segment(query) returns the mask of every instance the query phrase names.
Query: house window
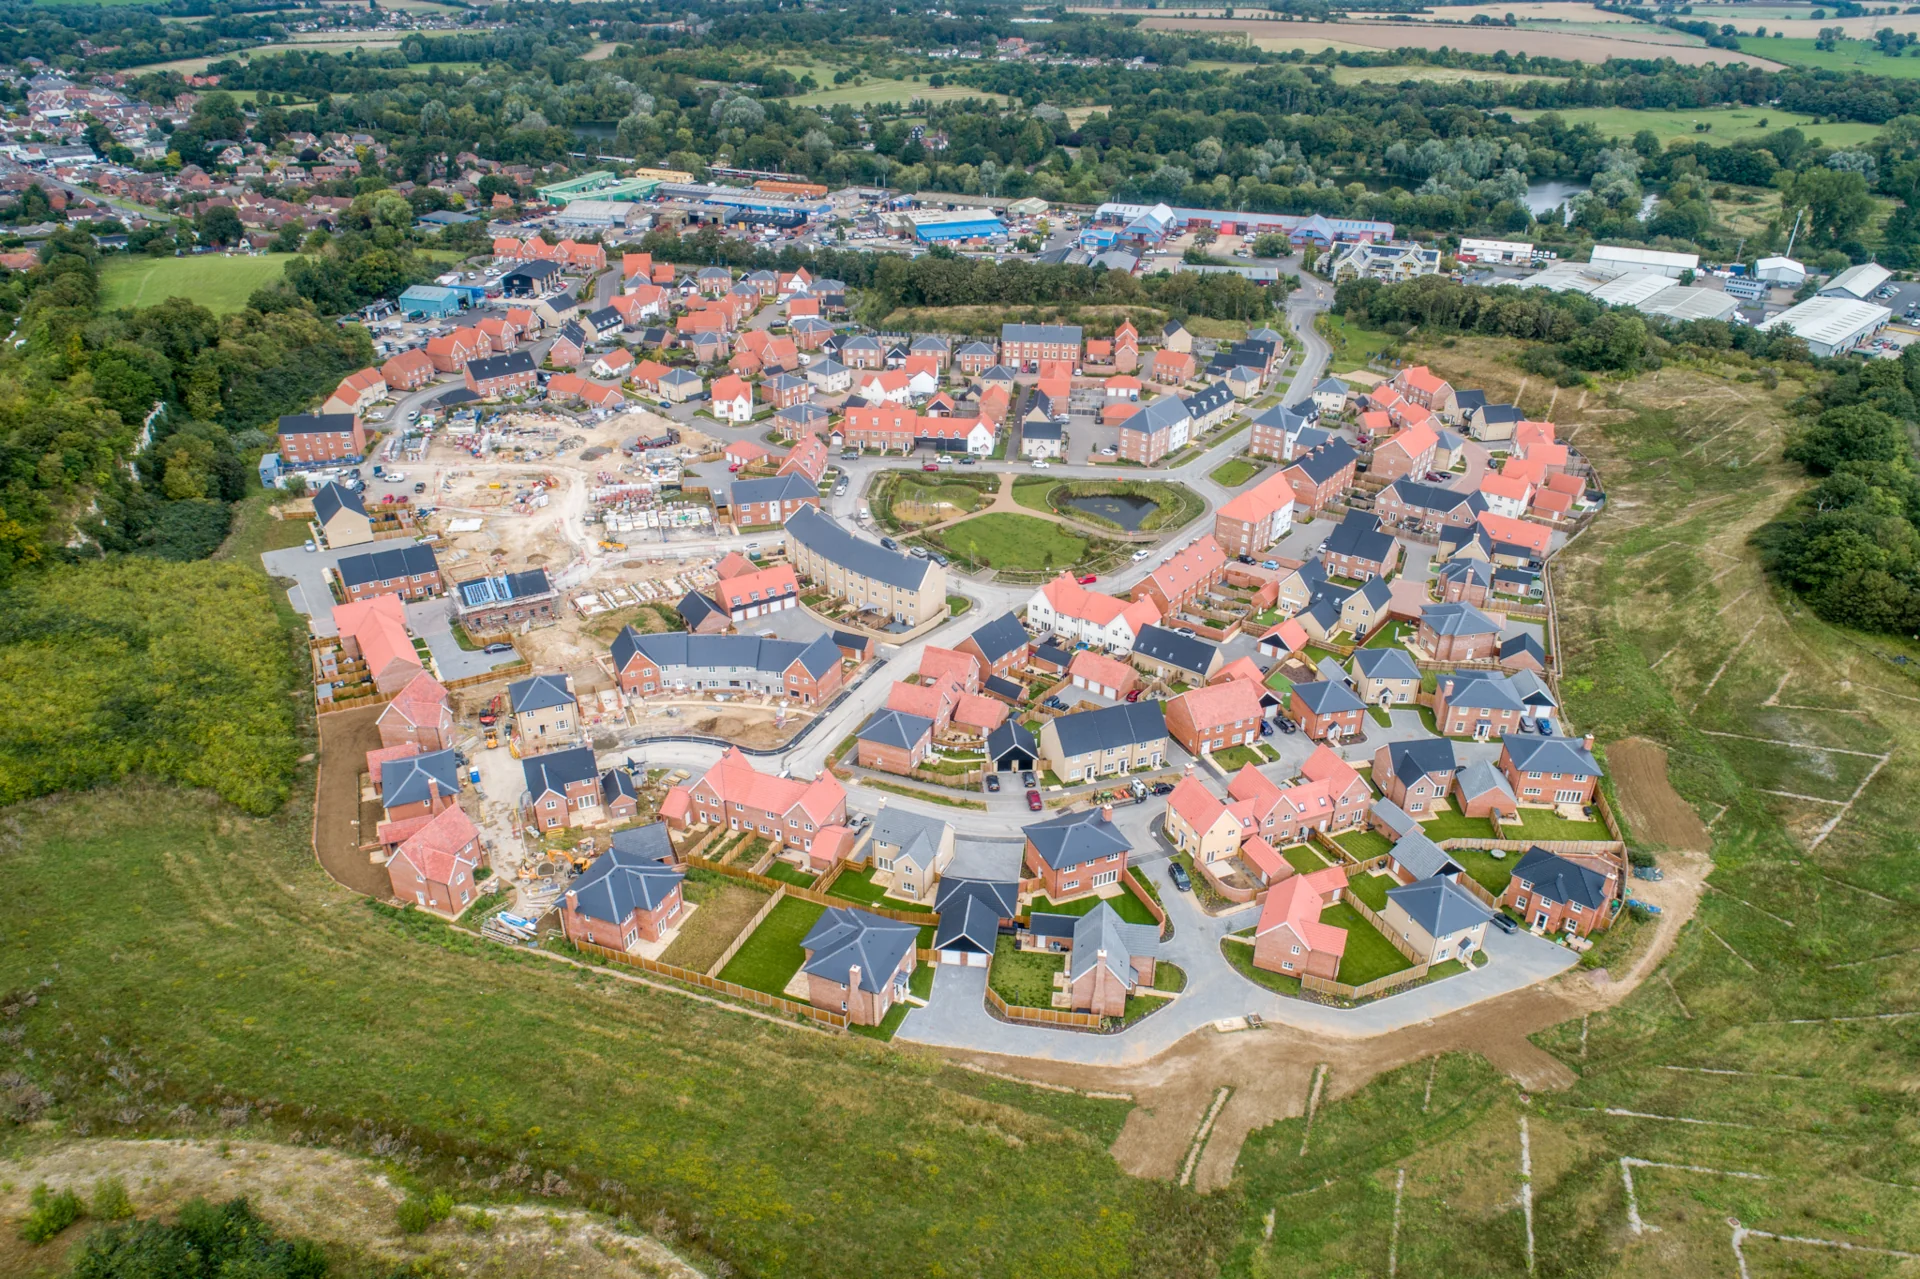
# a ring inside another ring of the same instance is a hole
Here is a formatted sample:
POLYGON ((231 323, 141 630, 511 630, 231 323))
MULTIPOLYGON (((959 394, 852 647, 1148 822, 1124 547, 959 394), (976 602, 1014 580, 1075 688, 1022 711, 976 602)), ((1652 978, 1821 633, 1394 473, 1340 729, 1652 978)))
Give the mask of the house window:
POLYGON ((1297 945, 1292 946, 1291 950, 1293 954, 1299 954, 1301 951, 1301 946, 1297 945))
POLYGON ((556 808, 556 801, 552 799, 549 799, 545 801, 544 807, 549 810, 556 808))
POLYGON ((1062 890, 1071 890, 1079 888, 1080 884, 1078 880, 1068 881, 1062 884, 1062 890))
MULTIPOLYGON (((1294 963, 1290 960, 1283 961, 1283 969, 1289 971, 1294 970, 1294 963)), ((1296 946, 1295 951, 1299 950, 1296 946)))

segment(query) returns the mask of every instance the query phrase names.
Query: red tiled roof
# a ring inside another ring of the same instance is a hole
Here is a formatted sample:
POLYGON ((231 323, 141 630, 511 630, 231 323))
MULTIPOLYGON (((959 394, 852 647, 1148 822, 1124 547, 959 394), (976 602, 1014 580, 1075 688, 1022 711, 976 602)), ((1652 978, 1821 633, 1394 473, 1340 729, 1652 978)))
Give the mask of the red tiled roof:
POLYGON ((457 865, 476 866, 481 856, 478 846, 479 833, 469 817, 457 804, 443 810, 401 843, 395 855, 410 862, 430 883, 451 883, 457 865))

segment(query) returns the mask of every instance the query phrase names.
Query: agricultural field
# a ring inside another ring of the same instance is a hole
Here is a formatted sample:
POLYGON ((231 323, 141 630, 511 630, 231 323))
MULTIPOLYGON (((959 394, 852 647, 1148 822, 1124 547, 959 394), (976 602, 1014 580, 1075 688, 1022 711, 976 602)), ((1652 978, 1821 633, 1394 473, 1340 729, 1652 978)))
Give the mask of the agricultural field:
POLYGON ((185 257, 115 257, 106 259, 101 267, 102 299, 104 308, 149 307, 172 297, 185 297, 219 314, 240 310, 254 291, 281 278, 289 254, 247 256, 210 253, 185 257))
MULTIPOLYGON (((1676 138, 1719 143, 1756 139, 1788 127, 1800 128, 1810 139, 1836 147, 1862 147, 1880 132, 1879 126, 1859 122, 1819 123, 1815 117, 1772 108, 1739 108, 1692 111, 1661 111, 1624 108, 1578 108, 1555 112, 1570 124, 1588 124, 1610 137, 1629 141, 1639 130, 1651 130, 1663 145, 1676 138), (1704 132, 1696 128, 1703 123, 1712 127, 1704 132)), ((1517 110, 1510 112, 1516 120, 1534 119, 1546 112, 1517 110)), ((1914 65, 1920 71, 1920 59, 1914 65)))
MULTIPOLYGON (((1612 58, 1670 57, 1681 65, 1777 65, 1753 53, 1708 48, 1682 34, 1641 24, 1619 24, 1619 32, 1567 32, 1550 26, 1510 28, 1493 26, 1446 28, 1443 43, 1462 52, 1493 54, 1502 51, 1597 63, 1612 58)), ((1141 28, 1217 35, 1242 34, 1263 50, 1276 51, 1298 48, 1310 51, 1328 47, 1383 49, 1425 47, 1437 41, 1434 33, 1397 22, 1284 22, 1246 18, 1192 18, 1172 16, 1142 17, 1141 28)))
POLYGON ((1743 41, 1743 47, 1765 52, 1769 56, 1787 64, 1844 73, 1857 72, 1892 78, 1920 78, 1920 59, 1912 56, 1888 57, 1869 42, 1853 40, 1842 41, 1832 50, 1815 49, 1816 41, 1809 32, 1807 37, 1743 41))

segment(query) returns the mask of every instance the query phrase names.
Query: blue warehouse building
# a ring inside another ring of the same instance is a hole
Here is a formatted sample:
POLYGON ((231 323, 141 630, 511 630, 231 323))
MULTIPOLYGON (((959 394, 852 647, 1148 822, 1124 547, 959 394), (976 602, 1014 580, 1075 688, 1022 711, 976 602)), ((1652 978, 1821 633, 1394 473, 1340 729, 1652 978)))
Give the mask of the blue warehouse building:
POLYGON ((1005 239, 1008 235, 1007 227, 995 216, 986 212, 975 214, 956 214, 936 220, 915 220, 914 237, 920 243, 937 243, 978 239, 1005 239))
POLYGON ((398 300, 398 308, 404 316, 420 316, 430 319, 444 318, 459 313, 462 303, 462 294, 453 289, 435 285, 414 285, 403 291, 398 300))

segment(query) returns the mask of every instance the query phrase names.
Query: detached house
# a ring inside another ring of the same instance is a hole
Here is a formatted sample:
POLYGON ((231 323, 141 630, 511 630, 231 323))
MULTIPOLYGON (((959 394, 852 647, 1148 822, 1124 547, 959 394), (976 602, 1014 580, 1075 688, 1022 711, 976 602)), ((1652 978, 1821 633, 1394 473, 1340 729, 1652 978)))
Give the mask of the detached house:
POLYGON ((1474 951, 1483 948, 1486 928, 1493 913, 1452 879, 1437 876, 1388 889, 1386 906, 1380 917, 1385 929, 1411 946, 1422 963, 1437 964, 1452 960, 1468 962, 1474 951))
POLYGON ((1404 650, 1397 648, 1363 648, 1355 649, 1350 665, 1355 691, 1366 703, 1379 706, 1412 705, 1422 685, 1422 675, 1416 663, 1404 650))
POLYGON ((1359 457, 1344 439, 1337 437, 1301 458, 1281 473, 1292 488, 1294 504, 1309 514, 1315 514, 1351 489, 1359 457))
POLYGON ((1379 518, 1369 513, 1349 510, 1324 543, 1323 555, 1328 574, 1364 582, 1391 574, 1400 558, 1400 546, 1393 534, 1381 530, 1379 518))
POLYGON ((454 720, 448 690, 423 670, 406 683, 381 712, 378 723, 382 746, 389 748, 409 743, 423 752, 437 751, 450 746, 454 720))
POLYGON ((1385 798, 1419 821, 1442 809, 1444 799, 1453 788, 1459 766, 1454 743, 1443 738, 1427 738, 1392 742, 1377 748, 1373 763, 1373 779, 1385 798))
POLYGON ((1590 734, 1578 741, 1562 737, 1511 736, 1504 739, 1498 767, 1506 776, 1519 803, 1526 805, 1585 805, 1591 802, 1602 772, 1592 754, 1593 739, 1590 734))
POLYGON ((883 808, 875 820, 867 854, 874 870, 873 881, 885 887, 887 895, 919 904, 933 900, 939 879, 955 853, 953 826, 937 818, 911 813, 897 807, 883 808))
POLYGON ((1002 675, 1025 664, 1032 651, 1032 639, 1016 615, 1009 612, 981 626, 958 645, 958 651, 972 655, 979 661, 982 671, 992 675, 1002 675))
POLYGON ((1605 929, 1613 918, 1620 889, 1617 869, 1593 859, 1562 856, 1534 847, 1516 864, 1500 902, 1524 918, 1536 933, 1569 932, 1585 937, 1596 929, 1605 929))
POLYGON ((1026 839, 1022 864, 1028 872, 1042 881, 1043 894, 1052 902, 1061 902, 1118 883, 1126 865, 1131 843, 1113 823, 1111 806, 1063 814, 1022 828, 1026 839))
POLYGON ((479 891, 473 873, 487 861, 476 826, 460 807, 446 807, 400 844, 387 864, 393 897, 448 917, 457 917, 470 905, 479 891))
POLYGON ((1044 939, 1049 949, 1065 951, 1069 1008, 1105 1017, 1124 1017, 1127 999, 1140 985, 1152 986, 1159 943, 1159 929, 1156 925, 1127 923, 1104 901, 1087 914, 1077 916, 1037 911, 1030 918, 1029 927, 1036 939, 1044 939))
POLYGON ((1293 683, 1288 714, 1310 738, 1334 743, 1361 734, 1366 706, 1344 680, 1319 680, 1293 683))
POLYGON ((541 831, 570 827, 584 821, 603 821, 600 775, 591 746, 579 746, 529 757, 522 760, 526 790, 523 800, 524 817, 528 824, 541 831))
POLYGON ((1329 867, 1284 879, 1269 891, 1255 928, 1254 967, 1298 977, 1310 976, 1331 980, 1336 977, 1347 943, 1346 929, 1320 922, 1326 906, 1339 899, 1348 884, 1345 867, 1329 867))
POLYGON ((1261 686, 1245 680, 1231 679, 1207 687, 1191 689, 1168 700, 1165 706, 1166 731, 1191 754, 1197 756, 1259 740, 1263 715, 1261 686))
POLYGON ((918 927, 857 909, 829 906, 801 942, 805 957, 800 970, 807 982, 809 1003, 816 1008, 844 1013, 853 1025, 880 1025, 892 1005, 905 999, 917 960, 918 927))
POLYGON ((560 672, 534 675, 510 684, 508 690, 514 733, 524 756, 572 744, 578 736, 577 706, 570 677, 560 672))
POLYGON ((1464 603, 1442 603, 1424 606, 1414 643, 1432 660, 1441 661, 1493 660, 1497 655, 1502 625, 1474 606, 1464 603))
MULTIPOLYGON (((685 911, 683 892, 684 872, 656 856, 626 852, 616 847, 601 855, 568 887, 559 913, 566 940, 633 952, 644 944, 660 942, 678 924, 685 911)), ((664 826, 658 823, 648 829, 660 829, 664 845, 664 826)))

